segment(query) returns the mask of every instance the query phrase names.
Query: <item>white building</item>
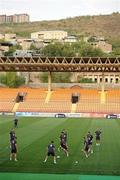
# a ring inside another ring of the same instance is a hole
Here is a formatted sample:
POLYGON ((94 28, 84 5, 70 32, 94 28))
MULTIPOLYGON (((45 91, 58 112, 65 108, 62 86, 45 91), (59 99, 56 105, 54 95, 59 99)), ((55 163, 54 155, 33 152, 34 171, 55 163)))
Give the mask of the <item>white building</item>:
POLYGON ((72 35, 71 36, 67 36, 64 40, 64 42, 73 43, 78 41, 77 37, 72 35))
POLYGON ((42 31, 31 33, 31 39, 38 41, 51 40, 59 40, 60 41, 67 37, 67 33, 68 32, 59 30, 56 30, 52 31, 42 31))
POLYGON ((3 40, 4 39, 4 35, 2 34, 0 34, 0 40, 3 40))
POLYGON ((12 41, 10 42, 15 41, 16 41, 16 34, 5 34, 4 36, 4 40, 7 41, 12 41))

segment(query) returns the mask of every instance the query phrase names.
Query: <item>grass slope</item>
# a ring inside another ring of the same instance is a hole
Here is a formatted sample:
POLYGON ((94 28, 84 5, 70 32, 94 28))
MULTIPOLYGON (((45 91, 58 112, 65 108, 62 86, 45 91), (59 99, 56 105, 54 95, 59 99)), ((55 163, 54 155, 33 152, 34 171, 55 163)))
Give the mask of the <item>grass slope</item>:
POLYGON ((62 119, 48 118, 19 118, 19 127, 16 132, 18 139, 18 162, 9 162, 9 131, 13 124, 13 117, 0 117, 0 171, 25 172, 55 173, 78 173, 85 174, 109 174, 120 175, 120 157, 119 153, 120 147, 120 120, 95 119, 81 119, 69 118, 62 119), (51 157, 44 165, 43 161, 45 156, 47 146, 50 141, 54 139, 56 150, 59 145, 59 134, 63 128, 67 129, 68 133, 68 143, 70 151, 70 157, 66 157, 63 152, 57 152, 58 155, 60 155, 60 159, 58 159, 56 165, 53 164, 53 161, 51 157), (102 143, 100 148, 95 146, 95 140, 93 146, 94 152, 87 160, 81 150, 83 146, 83 136, 90 130, 93 134, 98 127, 102 130, 102 143), (75 160, 79 162, 78 164, 75 164, 75 160))
POLYGON ((119 38, 120 36, 120 13, 114 13, 109 15, 89 16, 81 16, 70 18, 53 21, 42 21, 26 23, 12 24, 1 24, 0 27, 0 32, 3 33, 15 33, 19 36, 24 37, 30 37, 30 35, 33 31, 34 32, 42 30, 65 30, 72 34, 83 35, 81 34, 87 35, 91 35, 104 36, 109 39, 112 37, 113 38, 119 38))

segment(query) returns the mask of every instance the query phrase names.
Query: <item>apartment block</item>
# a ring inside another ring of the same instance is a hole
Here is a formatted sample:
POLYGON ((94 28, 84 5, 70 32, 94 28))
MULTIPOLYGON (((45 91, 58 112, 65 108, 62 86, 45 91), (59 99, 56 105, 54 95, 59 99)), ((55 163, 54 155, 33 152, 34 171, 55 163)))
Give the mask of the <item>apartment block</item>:
POLYGON ((13 23, 18 23, 29 22, 29 15, 27 14, 16 14, 14 15, 13 16, 13 23))
POLYGON ((5 23, 6 23, 6 15, 0 15, 0 24, 5 23))
POLYGON ((4 15, 0 15, 0 24, 5 23, 20 23, 29 22, 30 20, 30 18, 28 14, 16 14, 12 15, 8 15, 10 16, 4 15))

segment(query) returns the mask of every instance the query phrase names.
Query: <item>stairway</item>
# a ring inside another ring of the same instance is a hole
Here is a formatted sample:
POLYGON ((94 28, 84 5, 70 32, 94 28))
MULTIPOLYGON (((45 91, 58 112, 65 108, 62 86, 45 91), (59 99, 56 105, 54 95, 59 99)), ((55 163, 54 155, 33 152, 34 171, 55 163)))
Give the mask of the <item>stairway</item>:
POLYGON ((16 112, 18 108, 20 103, 15 103, 14 108, 13 106, 12 112, 16 112))
POLYGON ((48 103, 49 102, 51 97, 52 91, 47 91, 47 95, 45 101, 45 103, 48 103))
POLYGON ((73 103, 75 104, 72 104, 71 109, 71 113, 75 113, 77 108, 77 103, 73 103))
POLYGON ((100 102, 101 104, 105 104, 106 102, 106 93, 108 92, 103 91, 105 92, 102 91, 98 93, 100 93, 100 102))

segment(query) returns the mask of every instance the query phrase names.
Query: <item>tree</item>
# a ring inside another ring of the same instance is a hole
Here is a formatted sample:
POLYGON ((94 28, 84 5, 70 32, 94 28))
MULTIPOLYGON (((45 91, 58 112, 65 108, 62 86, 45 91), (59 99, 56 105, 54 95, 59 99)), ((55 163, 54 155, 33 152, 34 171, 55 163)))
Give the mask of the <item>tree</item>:
POLYGON ((116 38, 118 39, 111 39, 110 38, 109 43, 113 45, 112 46, 113 50, 117 48, 120 48, 120 38, 116 38))
POLYGON ((88 40, 88 42, 96 42, 96 38, 93 36, 91 36, 88 40))
POLYGON ((78 81, 80 83, 95 83, 91 80, 93 79, 87 78, 83 78, 78 81))
MULTIPOLYGON (((55 83, 67 83, 71 82, 70 79, 71 73, 67 72, 53 72, 52 75, 52 82, 55 83)), ((41 81, 45 83, 49 82, 48 81, 48 72, 44 72, 46 73, 40 74, 40 76, 39 76, 41 81)))
POLYGON ((102 57, 107 55, 100 49, 99 48, 95 48, 91 45, 90 44, 83 41, 79 41, 81 42, 76 42, 71 44, 67 43, 61 44, 63 43, 57 43, 59 42, 52 44, 51 44, 43 48, 42 53, 44 56, 55 57, 55 56, 60 57, 77 57, 75 56, 80 57, 97 57, 101 56, 102 57))
POLYGON ((112 53, 111 52, 110 57, 120 57, 120 47, 115 49, 114 49, 112 53))
POLYGON ((4 75, 1 75, 0 78, 0 82, 3 84, 7 85, 9 87, 18 87, 23 84, 25 84, 25 78, 17 75, 16 72, 8 72, 4 75))
POLYGON ((40 80, 44 83, 47 83, 48 81, 48 73, 46 72, 43 73, 39 75, 40 80))
POLYGON ((70 57, 75 55, 73 50, 71 46, 67 43, 64 44, 57 42, 56 43, 48 45, 44 47, 41 53, 45 56, 53 57, 57 56, 58 57, 66 57, 64 56, 70 57))
POLYGON ((38 48, 32 43, 30 46, 29 50, 38 50, 38 48))
POLYGON ((70 76, 71 76, 70 72, 55 72, 54 74, 53 72, 53 76, 52 81, 55 83, 67 83, 72 82, 70 80, 70 76))
POLYGON ((14 45, 9 47, 9 51, 5 52, 5 56, 12 56, 15 51, 19 49, 20 50, 23 48, 18 44, 16 45, 14 45))
POLYGON ((75 54, 77 54, 77 56, 82 57, 96 57, 103 56, 106 54, 104 53, 103 53, 101 49, 97 48, 95 48, 91 45, 90 44, 83 41, 77 43, 73 43, 72 45, 73 50, 74 49, 75 54))

